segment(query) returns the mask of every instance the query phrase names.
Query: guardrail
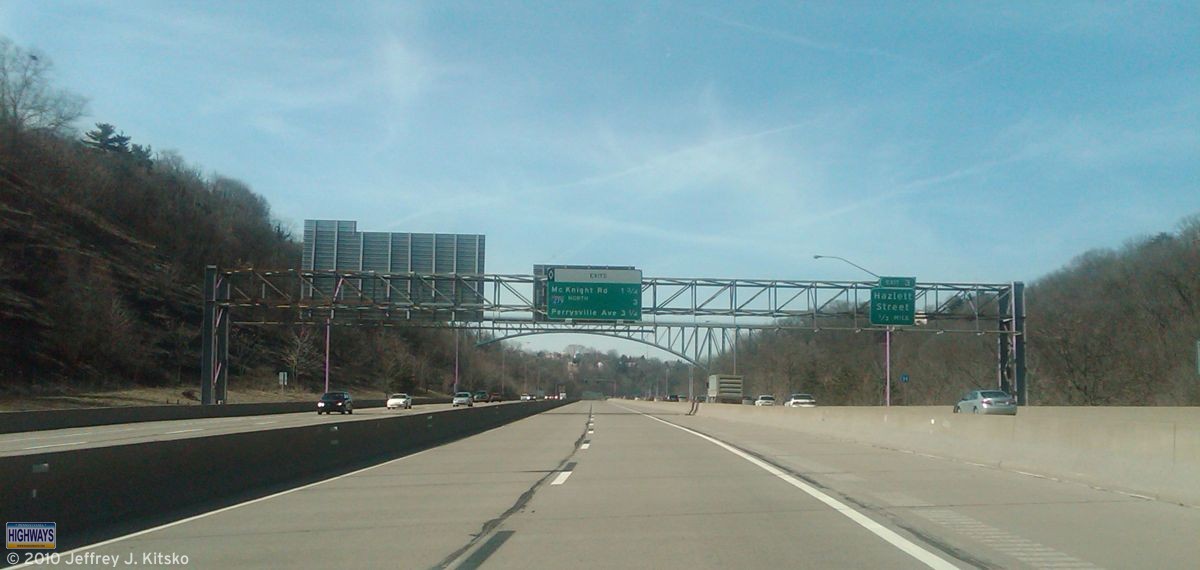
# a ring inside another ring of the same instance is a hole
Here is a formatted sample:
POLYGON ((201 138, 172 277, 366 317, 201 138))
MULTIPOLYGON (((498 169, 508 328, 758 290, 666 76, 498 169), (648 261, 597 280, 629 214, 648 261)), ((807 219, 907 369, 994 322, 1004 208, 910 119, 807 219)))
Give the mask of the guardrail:
POLYGON ((571 402, 567 401, 545 401, 460 409, 435 412, 269 430, 0 458, 0 519, 57 522, 60 550, 79 545, 80 537, 119 523, 126 525, 148 516, 158 517, 186 508, 247 495, 284 484, 295 484, 404 455, 494 428, 571 402))

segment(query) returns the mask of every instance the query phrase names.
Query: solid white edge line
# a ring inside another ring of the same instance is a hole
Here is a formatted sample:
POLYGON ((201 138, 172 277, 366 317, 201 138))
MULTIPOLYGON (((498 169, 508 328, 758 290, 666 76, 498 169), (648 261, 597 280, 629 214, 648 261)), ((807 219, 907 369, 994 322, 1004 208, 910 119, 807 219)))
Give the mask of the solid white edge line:
POLYGON ((41 449, 53 447, 65 446, 85 444, 89 442, 83 441, 79 441, 75 442, 68 442, 64 443, 50 444, 28 447, 22 449, 22 451, 29 450, 41 449))
POLYGON ((632 409, 617 406, 704 439, 744 459, 799 489, 837 511, 890 544, 928 566, 940 570, 957 570, 957 566, 952 564, 832 497, 787 473, 726 443, 690 429, 632 409))
POLYGON ((192 428, 194 429, 189 429, 179 430, 166 432, 162 435, 169 435, 187 433, 191 433, 195 432, 204 431, 204 428, 192 428))
POLYGON ((564 471, 559 473, 556 477, 551 483, 552 486, 563 485, 574 471, 564 471))
MULTIPOLYGON (((176 521, 107 540, 60 553, 61 557, 80 552, 89 551, 122 541, 187 523, 243 507, 314 487, 326 483, 349 477, 397 462, 421 455, 438 448, 431 448, 361 469, 269 495, 239 503, 176 521)), ((13 569, 39 565, 32 561, 9 567, 13 569)))
POLYGON ((84 432, 70 433, 64 434, 50 435, 31 437, 8 439, 0 439, 0 443, 13 443, 25 441, 32 441, 42 439, 64 438, 75 437, 82 435, 89 435, 95 432, 86 431, 84 432))

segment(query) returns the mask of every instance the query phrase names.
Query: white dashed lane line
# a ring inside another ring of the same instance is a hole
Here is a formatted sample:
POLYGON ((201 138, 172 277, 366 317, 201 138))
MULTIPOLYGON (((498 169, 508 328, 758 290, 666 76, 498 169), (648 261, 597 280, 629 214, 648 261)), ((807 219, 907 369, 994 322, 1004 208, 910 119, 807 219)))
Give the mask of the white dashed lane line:
POLYGON ((558 474, 551 484, 555 486, 564 484, 573 472, 570 471, 565 471, 558 474))
POLYGON ((590 447, 590 442, 585 442, 581 444, 580 448, 584 450, 589 449, 590 447))
POLYGON ((95 432, 76 432, 64 434, 46 435, 42 436, 8 439, 4 440, 4 443, 13 443, 25 441, 31 441, 45 439, 49 439, 69 437, 76 437, 91 434, 95 432))
POLYGON ((556 486, 564 484, 573 472, 576 465, 575 461, 568 463, 563 471, 559 473, 551 483, 552 486, 556 486))

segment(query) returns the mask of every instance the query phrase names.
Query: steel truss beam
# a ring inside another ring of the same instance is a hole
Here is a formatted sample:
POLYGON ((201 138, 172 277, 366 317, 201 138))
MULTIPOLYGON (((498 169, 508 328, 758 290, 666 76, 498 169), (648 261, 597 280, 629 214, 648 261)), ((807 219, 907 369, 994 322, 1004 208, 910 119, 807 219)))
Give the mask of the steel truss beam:
MULTIPOLYGON (((477 329, 486 343, 536 334, 561 333, 593 334, 621 338, 654 346, 706 369, 717 355, 732 350, 735 359, 738 338, 761 331, 792 329, 842 331, 886 330, 869 322, 869 300, 874 281, 807 281, 799 280, 644 278, 642 321, 614 323, 546 321, 544 307, 534 307, 534 289, 546 287, 545 278, 528 275, 384 273, 343 270, 219 270, 210 266, 206 272, 205 303, 205 383, 215 400, 222 401, 228 369, 228 325, 324 324, 327 317, 334 326, 393 326, 477 329), (238 313, 238 320, 230 321, 232 312, 238 313)), ((1018 283, 917 283, 916 290, 916 326, 902 329, 915 332, 992 334, 998 337, 998 384, 1014 390, 1024 403, 1026 397, 1025 372, 1024 287, 1018 283)))

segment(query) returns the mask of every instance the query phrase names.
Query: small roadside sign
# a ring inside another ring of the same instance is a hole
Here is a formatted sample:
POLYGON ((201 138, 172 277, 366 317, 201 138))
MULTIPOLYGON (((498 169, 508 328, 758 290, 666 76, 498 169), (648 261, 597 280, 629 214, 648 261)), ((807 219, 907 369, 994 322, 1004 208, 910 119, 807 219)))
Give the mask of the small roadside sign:
POLYGON ((900 381, 903 383, 908 383, 910 377, 907 373, 903 373, 900 377, 900 381))

